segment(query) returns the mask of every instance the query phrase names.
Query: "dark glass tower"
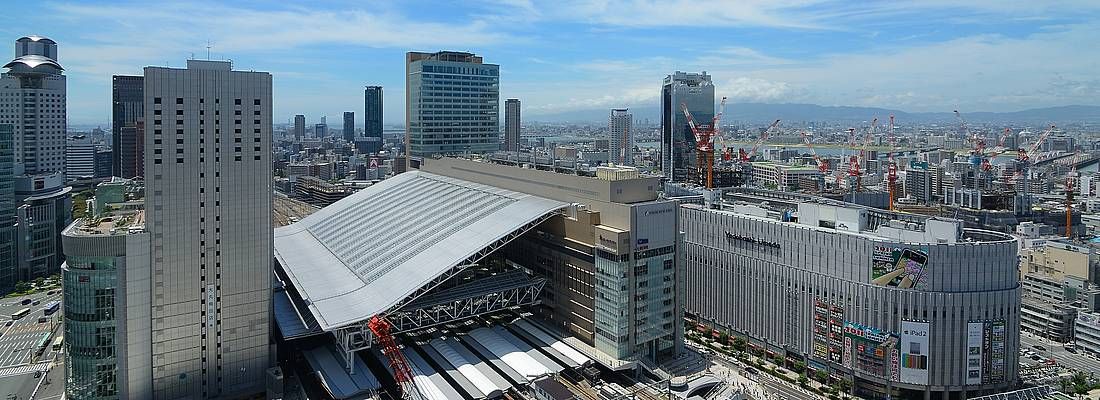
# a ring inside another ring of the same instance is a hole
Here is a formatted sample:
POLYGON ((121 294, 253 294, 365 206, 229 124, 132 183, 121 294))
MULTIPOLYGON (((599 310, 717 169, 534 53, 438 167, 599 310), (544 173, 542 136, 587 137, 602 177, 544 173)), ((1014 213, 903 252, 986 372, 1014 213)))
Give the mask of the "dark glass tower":
POLYGON ((365 89, 365 106, 364 121, 365 127, 364 134, 367 140, 366 152, 377 153, 382 149, 383 133, 382 120, 383 102, 383 90, 381 86, 367 86, 365 89))
POLYGON ((112 79, 112 147, 111 170, 114 175, 125 178, 132 178, 136 176, 138 169, 137 164, 143 162, 143 149, 138 147, 139 140, 137 136, 142 133, 136 129, 138 120, 142 118, 144 113, 143 90, 143 76, 132 76, 114 75, 112 79))

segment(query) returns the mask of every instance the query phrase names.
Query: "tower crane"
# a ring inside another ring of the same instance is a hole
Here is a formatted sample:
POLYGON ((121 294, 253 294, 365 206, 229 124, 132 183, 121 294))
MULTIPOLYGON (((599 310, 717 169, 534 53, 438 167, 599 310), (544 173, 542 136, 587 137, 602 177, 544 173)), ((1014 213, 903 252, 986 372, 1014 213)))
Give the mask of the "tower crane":
POLYGON ((821 172, 821 177, 819 180, 820 189, 824 192, 825 186, 825 176, 828 176, 829 166, 828 161, 818 156, 812 142, 812 140, 807 131, 803 130, 799 132, 804 142, 809 150, 813 159, 817 165, 817 169, 821 172))
POLYGON ((889 210, 893 212, 896 195, 897 167, 894 154, 897 148, 896 142, 896 138, 894 135, 895 117, 892 113, 889 117, 888 140, 890 147, 888 154, 887 177, 889 197, 889 210))
POLYGON ((749 152, 745 153, 743 152, 739 155, 741 163, 747 163, 755 156, 761 144, 769 138, 772 132, 778 128, 780 121, 778 118, 760 135, 749 152))
POLYGON ((720 104, 720 110, 713 118, 710 125, 698 126, 695 123, 686 103, 681 103, 681 109, 685 116, 695 139, 697 160, 696 165, 700 179, 705 182, 705 187, 709 189, 713 187, 713 178, 714 152, 713 141, 714 137, 720 133, 719 123, 724 112, 727 98, 723 97, 720 104))
POLYGON ((1073 237, 1072 220, 1074 194, 1074 190, 1076 183, 1076 179, 1078 175, 1077 170, 1077 164, 1080 153, 1079 151, 1074 153, 1070 170, 1067 174, 1065 184, 1065 212, 1066 220, 1065 235, 1068 239, 1073 237))
MULTIPOLYGON (((848 167, 849 191, 853 192, 857 191, 859 184, 859 178, 861 174, 859 157, 858 153, 848 156, 848 167)), ((856 146, 855 141, 855 128, 848 128, 848 148, 854 151, 856 146)))
POLYGON ((1051 135, 1057 126, 1053 124, 1047 130, 1042 133, 1039 137, 1026 151, 1022 149, 1018 150, 1017 161, 1017 168, 1016 175, 1022 177, 1023 195, 1025 202, 1025 209, 1030 211, 1031 205, 1031 194, 1028 186, 1029 180, 1031 159, 1036 155, 1041 146, 1051 135))

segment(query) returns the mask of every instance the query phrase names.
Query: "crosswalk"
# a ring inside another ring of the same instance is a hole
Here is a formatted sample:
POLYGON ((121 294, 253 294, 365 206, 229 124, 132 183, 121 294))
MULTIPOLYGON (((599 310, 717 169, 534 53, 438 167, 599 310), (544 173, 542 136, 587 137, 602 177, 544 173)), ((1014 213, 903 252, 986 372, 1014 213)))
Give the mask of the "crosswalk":
POLYGON ((42 371, 46 371, 48 367, 49 362, 40 362, 38 363, 9 367, 0 369, 0 378, 20 375, 42 371))

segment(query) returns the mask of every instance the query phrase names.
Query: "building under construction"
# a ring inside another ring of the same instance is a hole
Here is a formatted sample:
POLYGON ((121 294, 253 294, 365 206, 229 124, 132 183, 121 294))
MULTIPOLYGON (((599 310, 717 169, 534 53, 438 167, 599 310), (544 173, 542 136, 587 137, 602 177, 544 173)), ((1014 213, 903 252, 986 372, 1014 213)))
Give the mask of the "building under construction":
POLYGON ((275 232, 276 284, 274 299, 280 358, 312 387, 321 388, 331 398, 371 398, 480 399, 524 392, 530 383, 548 377, 649 368, 680 354, 682 341, 677 201, 658 199, 659 178, 607 172, 595 178, 460 159, 428 159, 421 170, 403 173, 362 190, 275 232))

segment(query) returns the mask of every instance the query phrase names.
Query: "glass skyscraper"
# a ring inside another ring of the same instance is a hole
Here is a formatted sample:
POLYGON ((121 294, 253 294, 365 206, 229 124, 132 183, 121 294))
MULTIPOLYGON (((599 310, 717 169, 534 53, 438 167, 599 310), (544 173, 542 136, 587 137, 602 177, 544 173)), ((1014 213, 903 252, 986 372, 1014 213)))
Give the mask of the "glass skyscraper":
POLYGON ((383 119, 382 115, 383 109, 383 88, 380 86, 366 86, 364 93, 364 101, 365 105, 364 114, 364 133, 367 144, 364 151, 371 153, 376 153, 382 150, 383 136, 383 119))
POLYGON ((696 171, 695 140, 680 105, 685 104, 697 124, 709 124, 714 115, 714 87, 709 76, 705 71, 701 73, 687 73, 678 71, 664 79, 661 95, 662 102, 661 117, 662 132, 661 167, 664 176, 672 182, 682 182, 696 171))
POLYGON ((143 162, 143 150, 138 136, 142 134, 137 128, 137 122, 143 118, 144 109, 143 88, 143 76, 134 76, 114 75, 112 79, 112 170, 114 175, 125 178, 132 178, 138 175, 138 165, 143 162))
POLYGON ((406 152, 413 157, 428 157, 440 154, 481 153, 499 150, 500 141, 499 120, 499 66, 494 64, 484 64, 482 58, 471 53, 443 51, 435 53, 407 52, 406 101, 406 152))

